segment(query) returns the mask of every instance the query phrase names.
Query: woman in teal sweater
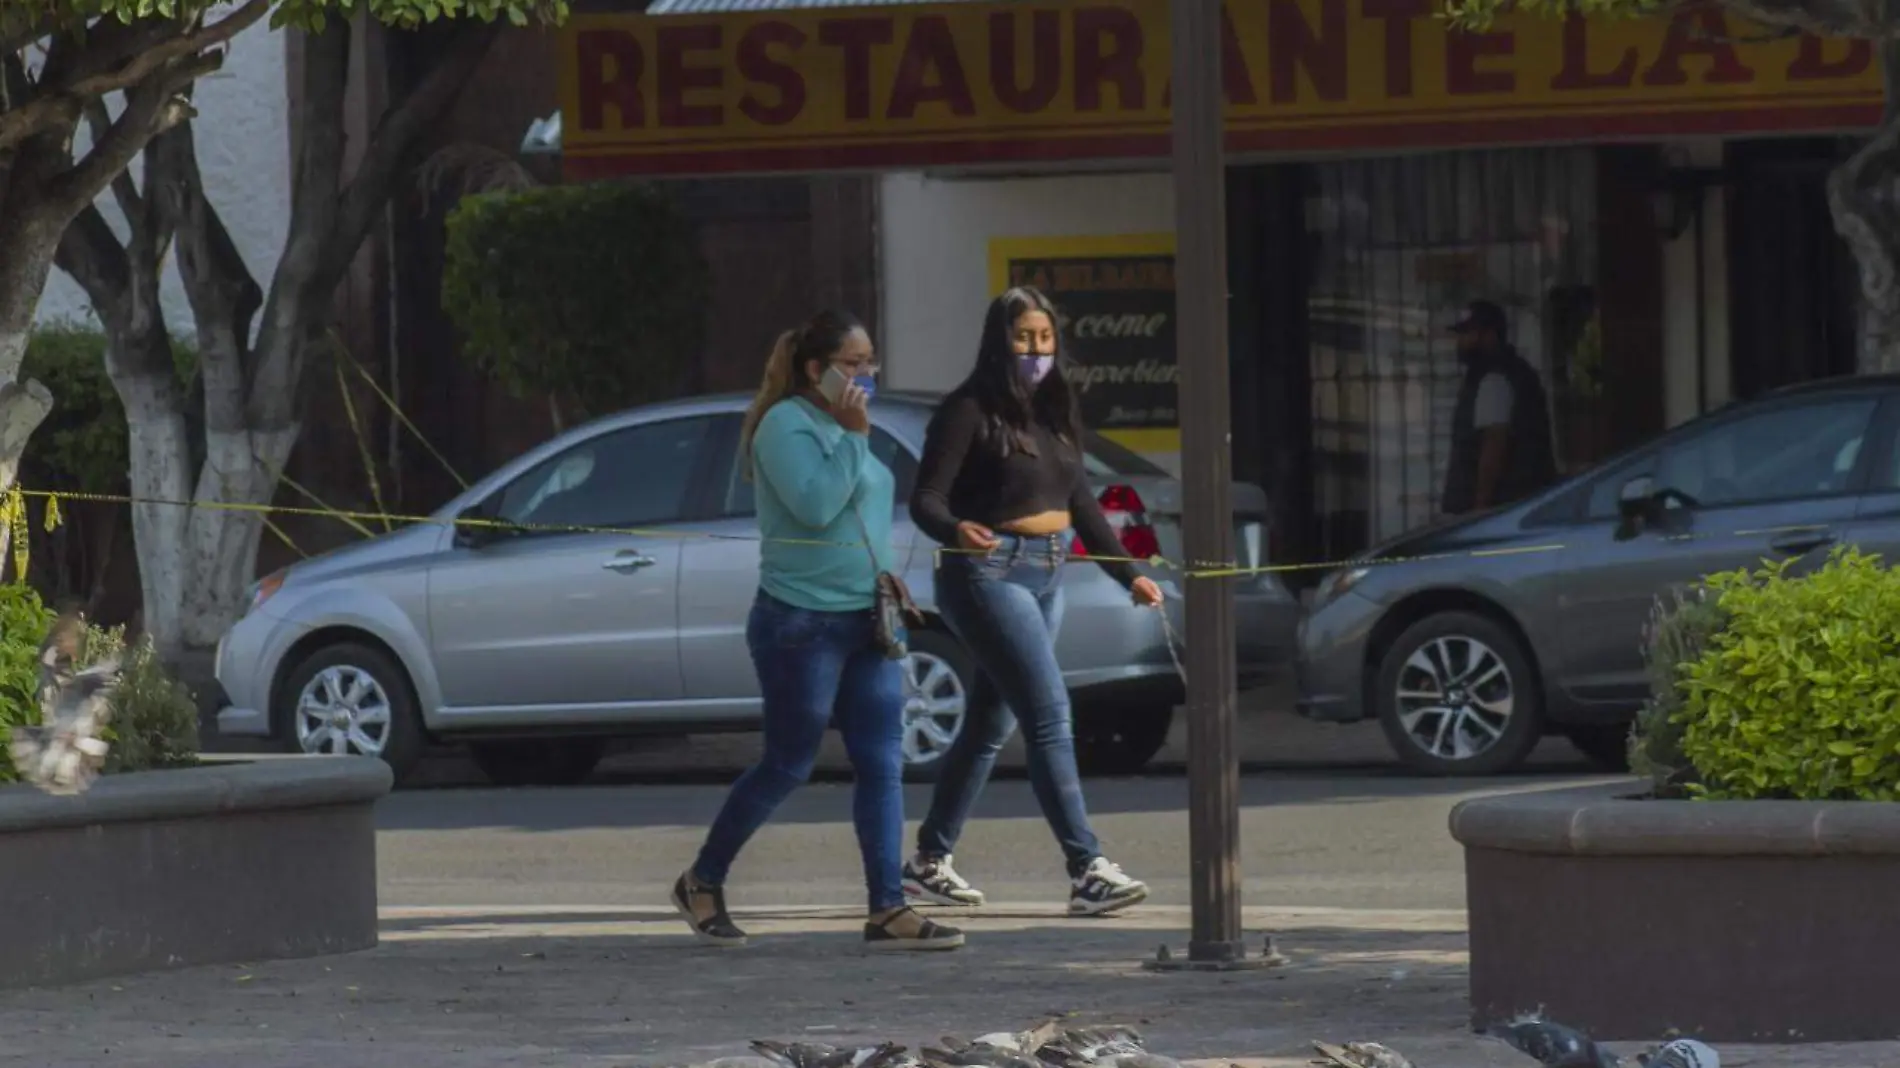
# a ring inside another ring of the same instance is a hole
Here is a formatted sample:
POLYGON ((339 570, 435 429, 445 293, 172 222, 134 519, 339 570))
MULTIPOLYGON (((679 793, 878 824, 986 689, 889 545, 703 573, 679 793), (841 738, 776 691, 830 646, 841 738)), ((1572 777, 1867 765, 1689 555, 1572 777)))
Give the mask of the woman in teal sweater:
POLYGON ((702 942, 724 946, 744 945, 746 937, 727 913, 722 884, 737 853, 787 796, 809 777, 826 728, 835 718, 856 773, 853 812, 870 897, 864 940, 871 949, 952 949, 964 944, 960 931, 928 920, 906 906, 902 886, 902 669, 878 644, 875 614, 877 574, 891 569, 894 476, 869 450, 868 400, 875 389, 875 357, 868 334, 854 318, 829 311, 780 336, 768 360, 761 389, 746 416, 739 449, 758 485, 755 497, 762 541, 760 589, 748 621, 747 638, 763 696, 764 749, 761 760, 735 782, 695 862, 675 883, 672 901, 702 942), (843 388, 821 389, 828 372, 843 388))

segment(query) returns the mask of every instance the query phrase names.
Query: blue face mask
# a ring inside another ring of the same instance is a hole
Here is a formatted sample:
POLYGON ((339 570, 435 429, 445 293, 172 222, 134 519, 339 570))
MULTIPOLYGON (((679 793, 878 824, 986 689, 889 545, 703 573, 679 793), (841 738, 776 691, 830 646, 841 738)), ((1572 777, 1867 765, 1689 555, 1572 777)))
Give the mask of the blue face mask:
POLYGON ((877 381, 875 375, 865 374, 859 374, 852 379, 853 383, 865 394, 867 401, 876 395, 877 381))
POLYGON ((1019 368, 1025 379, 1032 385, 1039 384, 1051 371, 1055 362, 1054 354, 1025 353, 1018 355, 1019 368))

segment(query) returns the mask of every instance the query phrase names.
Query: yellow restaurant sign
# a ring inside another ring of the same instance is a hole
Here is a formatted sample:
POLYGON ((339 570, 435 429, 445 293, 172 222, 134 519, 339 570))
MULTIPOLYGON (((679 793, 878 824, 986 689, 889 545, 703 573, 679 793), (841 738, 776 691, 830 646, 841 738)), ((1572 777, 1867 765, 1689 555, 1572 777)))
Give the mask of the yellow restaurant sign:
MULTIPOLYGON (((1168 152, 1168 0, 1018 0, 1011 2, 772 10, 690 16, 578 15, 561 33, 560 85, 569 174, 703 173, 911 167, 1160 156, 1168 152)), ((1483 34, 1451 33, 1436 16, 1437 0, 1230 0, 1225 6, 1224 60, 1230 149, 1235 152, 1303 152, 1858 129, 1877 121, 1882 89, 1866 43, 1805 37, 1770 39, 1711 6, 1681 9, 1669 19, 1568 21, 1511 15, 1483 34)))

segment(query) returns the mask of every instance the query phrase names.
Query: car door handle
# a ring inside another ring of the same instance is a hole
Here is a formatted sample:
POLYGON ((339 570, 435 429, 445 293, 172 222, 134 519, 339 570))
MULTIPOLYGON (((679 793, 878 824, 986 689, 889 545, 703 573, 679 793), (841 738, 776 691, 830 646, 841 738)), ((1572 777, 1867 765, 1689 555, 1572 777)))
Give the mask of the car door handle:
POLYGON ((626 573, 655 565, 657 560, 641 552, 630 550, 616 554, 603 563, 601 568, 611 571, 626 573))
POLYGON ((1777 552, 1788 555, 1800 555, 1831 544, 1837 539, 1832 531, 1815 529, 1792 532, 1778 536, 1770 540, 1770 547, 1777 552))

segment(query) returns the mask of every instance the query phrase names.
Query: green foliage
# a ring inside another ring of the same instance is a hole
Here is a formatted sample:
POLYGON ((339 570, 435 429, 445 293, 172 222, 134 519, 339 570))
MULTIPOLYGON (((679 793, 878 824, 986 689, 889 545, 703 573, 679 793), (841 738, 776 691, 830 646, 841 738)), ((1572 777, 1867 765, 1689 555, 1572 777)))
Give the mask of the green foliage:
POLYGON ((1563 18, 1572 13, 1599 18, 1623 18, 1655 15, 1667 12, 1676 6, 1671 0, 1445 0, 1443 15, 1455 28, 1472 31, 1483 31, 1489 29, 1497 17, 1511 11, 1520 11, 1539 17, 1563 18))
POLYGON ((12 782, 16 778, 12 762, 6 755, 12 726, 37 725, 41 720, 38 699, 38 649, 55 616, 30 586, 14 583, 0 583, 0 783, 12 782))
POLYGON ((1682 751, 1684 692, 1682 681, 1683 666, 1700 659, 1712 636, 1722 629, 1726 617, 1708 587, 1699 583, 1658 597, 1643 636, 1650 694, 1633 727, 1629 751, 1631 772, 1648 779, 1657 798, 1684 797, 1696 779, 1695 770, 1682 751))
POLYGON ((712 280, 690 224, 663 189, 634 183, 594 183, 482 194, 463 199, 448 217, 442 304, 461 332, 469 356, 517 397, 575 396, 597 411, 632 405, 673 394, 687 364, 702 345, 712 280))
POLYGON ((103 737, 109 745, 104 768, 105 774, 195 766, 199 745, 198 710, 189 690, 166 672, 149 637, 141 638, 127 647, 122 627, 105 630, 89 627, 82 658, 91 663, 115 654, 122 655, 120 677, 110 701, 112 715, 103 737))
POLYGON ((1705 580, 1722 618, 1697 655, 1681 664, 1681 750, 1700 780, 1687 785, 1691 796, 1722 799, 1754 798, 1900 800, 1900 574, 1883 567, 1877 558, 1843 548, 1811 574, 1791 578, 1784 563, 1712 576, 1705 580))
MULTIPOLYGON (((492 21, 504 18, 519 26, 537 22, 553 24, 564 20, 569 10, 568 0, 277 0, 271 14, 271 24, 319 31, 332 16, 347 19, 361 12, 389 25, 410 28, 442 19, 463 17, 492 21)), ((127 23, 145 19, 198 19, 219 6, 224 0, 3 0, 0 4, 0 36, 13 36, 29 27, 49 25, 67 29, 83 26, 98 18, 127 23)))

